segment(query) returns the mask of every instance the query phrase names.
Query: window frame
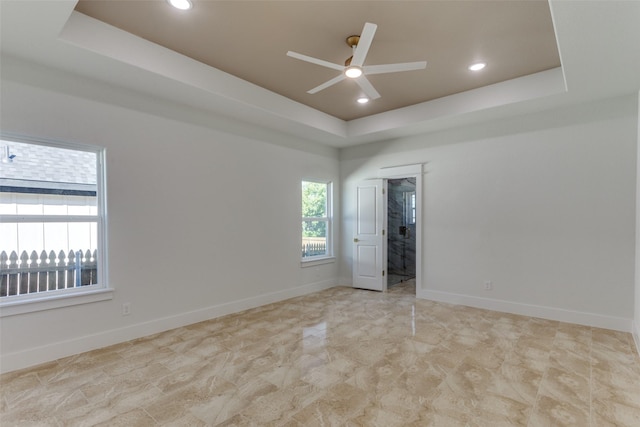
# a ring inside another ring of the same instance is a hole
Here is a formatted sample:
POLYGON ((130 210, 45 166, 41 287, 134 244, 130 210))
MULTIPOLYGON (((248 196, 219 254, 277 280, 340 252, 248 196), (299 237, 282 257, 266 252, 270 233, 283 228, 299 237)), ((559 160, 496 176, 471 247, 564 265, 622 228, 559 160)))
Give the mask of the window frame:
POLYGON ((404 192, 405 216, 404 220, 407 225, 414 225, 416 222, 416 195, 414 190, 409 192, 404 192))
POLYGON ((109 287, 108 276, 107 206, 106 171, 106 148, 89 144, 57 141, 46 139, 34 138, 0 132, 0 139, 5 142, 13 142, 95 153, 96 157, 96 215, 52 215, 0 214, 0 222, 70 223, 77 222, 95 222, 97 226, 97 271, 98 283, 79 287, 54 290, 42 292, 4 297, 0 299, 0 318, 15 315, 113 299, 113 289, 109 287))
POLYGON ((326 254, 301 257, 301 266, 306 267, 323 264, 335 261, 333 246, 333 183, 331 180, 314 179, 301 179, 300 193, 301 197, 300 202, 301 215, 300 230, 300 237, 304 238, 302 224, 305 221, 320 221, 326 223, 326 254), (326 187, 326 217, 306 217, 302 216, 302 190, 304 183, 324 184, 326 187))

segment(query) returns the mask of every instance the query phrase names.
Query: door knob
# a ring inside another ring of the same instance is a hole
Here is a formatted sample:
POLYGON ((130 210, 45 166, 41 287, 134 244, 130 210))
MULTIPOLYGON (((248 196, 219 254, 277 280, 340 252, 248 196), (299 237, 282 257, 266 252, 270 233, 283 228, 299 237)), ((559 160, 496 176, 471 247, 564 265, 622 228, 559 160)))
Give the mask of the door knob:
POLYGON ((354 238, 353 241, 355 242, 359 242, 359 239, 358 238, 354 238))

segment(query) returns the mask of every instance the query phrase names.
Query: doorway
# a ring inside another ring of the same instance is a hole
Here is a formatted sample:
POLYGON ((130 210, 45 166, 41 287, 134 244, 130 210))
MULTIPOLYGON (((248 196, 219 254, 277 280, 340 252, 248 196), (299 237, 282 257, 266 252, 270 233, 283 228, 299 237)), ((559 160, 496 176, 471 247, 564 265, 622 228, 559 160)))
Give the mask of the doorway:
MULTIPOLYGON (((422 287, 422 206, 423 164, 410 165, 382 168, 378 172, 378 178, 359 182, 355 187, 355 198, 352 270, 353 279, 352 286, 356 288, 387 292, 389 283, 387 271, 389 267, 388 247, 389 243, 388 237, 394 232, 399 234, 401 225, 408 227, 409 231, 403 230, 403 236, 406 240, 404 250, 404 259, 402 275, 407 277, 407 281, 399 283, 409 284, 416 296, 420 296, 422 287), (402 197, 408 209, 403 209, 409 220, 405 224, 397 225, 394 231, 389 225, 388 204, 388 183, 394 180, 399 180, 412 185, 402 197), (408 279, 409 275, 416 278, 408 279)), ((400 261, 402 261, 402 246, 400 246, 400 261)))
POLYGON ((387 220, 388 233, 387 242, 387 288, 389 289, 395 286, 405 286, 407 281, 417 278, 416 277, 416 177, 408 177, 408 178, 388 179, 387 220))

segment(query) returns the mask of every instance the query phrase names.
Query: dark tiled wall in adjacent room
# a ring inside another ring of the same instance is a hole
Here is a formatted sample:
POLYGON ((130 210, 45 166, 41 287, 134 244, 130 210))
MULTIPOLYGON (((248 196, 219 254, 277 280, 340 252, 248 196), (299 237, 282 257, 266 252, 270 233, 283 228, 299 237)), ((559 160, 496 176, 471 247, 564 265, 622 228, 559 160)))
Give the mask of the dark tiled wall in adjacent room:
POLYGON ((402 179, 389 179, 388 185, 388 275, 395 275, 406 276, 409 278, 415 276, 416 262, 416 232, 415 223, 411 222, 410 206, 407 200, 411 193, 415 194, 415 178, 404 178, 402 179), (406 231, 402 234, 401 227, 406 227, 406 231))

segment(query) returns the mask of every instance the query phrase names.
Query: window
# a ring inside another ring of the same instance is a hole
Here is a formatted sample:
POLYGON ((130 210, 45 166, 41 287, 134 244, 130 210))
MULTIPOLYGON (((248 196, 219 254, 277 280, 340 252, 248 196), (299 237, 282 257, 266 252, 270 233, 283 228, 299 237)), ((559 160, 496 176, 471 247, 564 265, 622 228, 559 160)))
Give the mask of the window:
POLYGON ((106 288, 105 218, 103 150, 95 147, 44 143, 5 138, 0 141, 0 306, 6 306, 68 296, 78 296, 106 288))
POLYGON ((414 190, 409 192, 404 192, 403 195, 405 219, 406 224, 416 224, 416 195, 414 190))
POLYGON ((332 244, 331 240, 332 224, 331 199, 331 183, 323 182, 302 181, 302 260, 309 260, 332 256, 332 244))

